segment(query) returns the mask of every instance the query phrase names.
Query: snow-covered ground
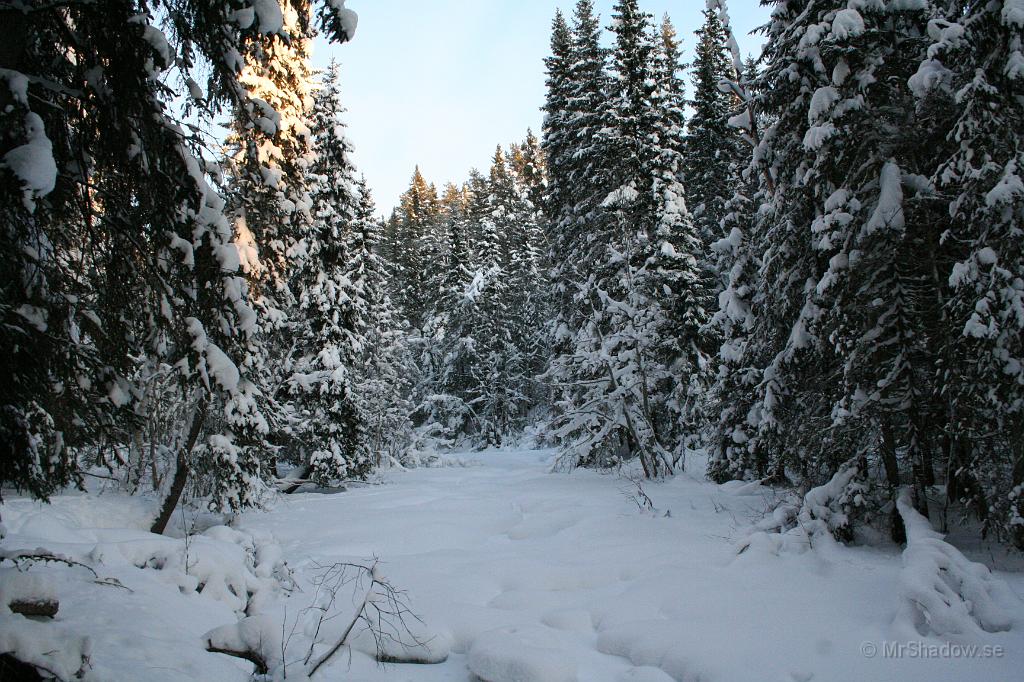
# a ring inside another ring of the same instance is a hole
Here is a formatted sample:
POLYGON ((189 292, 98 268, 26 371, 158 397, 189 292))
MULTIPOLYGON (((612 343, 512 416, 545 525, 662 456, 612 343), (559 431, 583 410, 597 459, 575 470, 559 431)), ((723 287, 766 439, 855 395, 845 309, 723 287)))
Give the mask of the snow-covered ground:
MULTIPOLYGON (((947 641, 907 635, 907 628, 894 626, 900 607, 901 554, 898 548, 845 547, 826 542, 808 552, 771 551, 771 543, 755 543, 739 554, 737 544, 772 503, 772 492, 756 486, 716 486, 685 474, 661 484, 643 484, 656 510, 642 510, 634 500, 636 486, 621 476, 584 471, 550 474, 551 451, 505 451, 461 456, 470 465, 388 472, 383 483, 332 495, 309 493, 280 498, 270 512, 247 513, 230 529, 215 529, 195 538, 183 571, 203 582, 225 581, 225 589, 199 591, 178 573, 159 569, 150 557, 172 561, 160 538, 138 531, 102 527, 145 527, 145 504, 119 497, 62 496, 49 507, 14 499, 0 508, 7 532, 4 549, 37 547, 93 560, 103 577, 117 579, 133 592, 84 580, 75 588, 56 580, 62 610, 53 626, 91 635, 90 674, 103 680, 246 680, 253 667, 244 661, 204 651, 203 633, 237 620, 236 591, 262 591, 294 614, 311 600, 310 579, 331 562, 380 557, 384 575, 402 591, 437 643, 451 642, 451 655, 440 665, 381 665, 359 650, 339 655, 313 679, 373 681, 475 681, 474 672, 490 682, 843 681, 1012 680, 1024 667, 1024 573, 996 572, 1008 587, 1000 604, 1013 621, 1010 632, 964 634, 947 641), (228 573, 248 575, 245 585, 234 585, 210 565, 245 561, 224 548, 245 547, 245 536, 280 545, 228 573), (301 588, 287 598, 267 587, 283 556, 301 588), (967 656, 945 643, 992 646, 967 656)), ((56 575, 82 569, 46 566, 43 570, 56 575)))

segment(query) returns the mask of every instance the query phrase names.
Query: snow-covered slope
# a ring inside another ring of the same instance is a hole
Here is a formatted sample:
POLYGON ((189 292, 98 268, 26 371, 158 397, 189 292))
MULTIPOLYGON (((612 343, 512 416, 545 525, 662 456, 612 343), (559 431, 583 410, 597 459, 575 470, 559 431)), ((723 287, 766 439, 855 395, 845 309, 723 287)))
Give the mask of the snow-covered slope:
MULTIPOLYGON (((656 510, 641 509, 632 498, 636 486, 620 476, 590 472, 549 474, 552 452, 506 451, 462 456, 478 465, 390 472, 384 485, 357 488, 337 495, 303 494, 282 498, 270 513, 248 513, 239 520, 237 538, 225 529, 200 535, 198 544, 237 542, 240 537, 274 538, 304 591, 275 597, 293 613, 310 602, 309 580, 331 562, 379 557, 384 575, 406 594, 425 636, 451 642, 451 655, 439 665, 380 665, 360 650, 338 656, 313 679, 377 682, 474 681, 473 673, 490 682, 657 682, 701 680, 729 682, 1015 680, 1024 659, 1024 575, 996 572, 1009 587, 1001 605, 1013 620, 1010 632, 958 635, 952 640, 906 640, 906 629, 894 625, 901 608, 901 557, 899 548, 850 548, 828 542, 803 553, 777 549, 780 543, 752 543, 739 555, 736 543, 773 502, 773 492, 757 486, 716 486, 683 474, 665 483, 643 485, 656 510), (947 658, 939 648, 944 641, 1000 647, 991 657, 947 658), (892 658, 892 642, 908 645, 901 658, 892 658)), ((106 571, 136 592, 92 585, 85 594, 61 594, 63 624, 91 634, 93 667, 106 679, 248 679, 249 664, 203 650, 202 635, 213 627, 234 622, 238 613, 227 600, 191 591, 163 571, 137 569, 118 558, 106 571)), ((98 544, 124 558, 124 543, 147 547, 138 556, 154 553, 153 538, 93 529, 99 517, 85 518, 79 498, 58 498, 52 508, 14 499, 1 509, 9 534, 4 547, 46 544, 65 552, 98 544)))

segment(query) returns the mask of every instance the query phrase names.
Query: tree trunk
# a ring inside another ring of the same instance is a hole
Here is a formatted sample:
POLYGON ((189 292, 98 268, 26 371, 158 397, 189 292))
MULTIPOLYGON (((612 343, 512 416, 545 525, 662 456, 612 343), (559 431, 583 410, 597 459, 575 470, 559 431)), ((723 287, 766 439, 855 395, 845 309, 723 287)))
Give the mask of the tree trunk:
POLYGON ((883 419, 881 425, 882 441, 880 450, 886 476, 887 483, 894 488, 898 488, 900 486, 898 461, 896 451, 896 442, 891 423, 887 419, 883 419))
POLYGON ((56 615, 59 609, 59 604, 58 600, 25 598, 12 601, 7 606, 12 612, 26 616, 43 617, 52 618, 56 615))
POLYGON ((162 505, 159 513, 150 530, 153 534, 163 534, 174 510, 177 505, 188 478, 190 455, 200 434, 206 417, 208 406, 208 398, 202 397, 196 408, 186 443, 180 449, 177 457, 176 468, 169 492, 162 505))

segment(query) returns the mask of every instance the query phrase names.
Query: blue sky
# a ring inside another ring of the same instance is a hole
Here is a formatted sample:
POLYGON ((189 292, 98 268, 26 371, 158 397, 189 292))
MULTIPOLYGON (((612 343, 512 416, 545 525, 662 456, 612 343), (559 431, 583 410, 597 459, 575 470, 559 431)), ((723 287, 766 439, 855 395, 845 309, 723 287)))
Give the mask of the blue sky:
MULTIPOLYGON (((486 168, 496 145, 523 139, 528 126, 539 135, 544 95, 544 58, 549 52, 550 24, 557 7, 570 16, 574 0, 348 0, 347 6, 360 14, 356 40, 341 46, 315 45, 314 63, 322 67, 334 56, 341 64, 346 117, 358 167, 366 175, 381 211, 389 211, 407 186, 415 164, 440 187, 446 181, 462 182, 472 167, 486 168)), ((702 23, 703 0, 641 0, 641 6, 659 18, 668 11, 683 39, 684 60, 689 60, 695 40, 693 33, 702 23)), ((731 0, 730 11, 743 53, 758 52, 761 38, 745 34, 766 21, 769 13, 755 0, 731 0)), ((596 0, 605 27, 609 22, 613 0, 596 0)))

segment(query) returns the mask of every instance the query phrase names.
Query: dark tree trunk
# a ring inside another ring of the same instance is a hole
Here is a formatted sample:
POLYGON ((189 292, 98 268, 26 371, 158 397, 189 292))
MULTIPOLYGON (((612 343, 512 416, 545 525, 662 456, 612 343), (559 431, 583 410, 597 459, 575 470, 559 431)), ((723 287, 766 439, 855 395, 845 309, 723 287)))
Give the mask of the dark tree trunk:
POLYGON ((184 489, 190 469, 189 461, 191 453, 199 437, 206 417, 208 406, 208 400, 204 397, 197 406, 192 421, 187 440, 178 453, 175 472, 170 488, 157 517, 149 531, 155 534, 163 534, 184 489))

